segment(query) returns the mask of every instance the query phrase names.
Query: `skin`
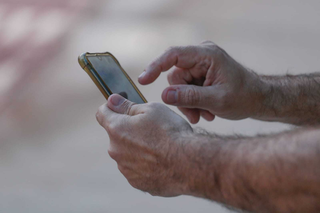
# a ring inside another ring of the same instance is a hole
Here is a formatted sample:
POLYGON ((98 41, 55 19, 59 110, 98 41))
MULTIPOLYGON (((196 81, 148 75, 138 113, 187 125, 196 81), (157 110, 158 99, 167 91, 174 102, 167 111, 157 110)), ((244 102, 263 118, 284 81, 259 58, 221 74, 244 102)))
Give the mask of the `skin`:
POLYGON ((162 104, 152 103, 137 105, 117 95, 111 95, 106 105, 101 106, 97 114, 97 120, 106 130, 110 138, 109 154, 118 164, 118 168, 132 186, 153 195, 169 197, 183 195, 189 195, 209 199, 234 208, 254 212, 320 212, 320 130, 317 126, 319 122, 320 78, 318 74, 291 76, 260 76, 236 62, 223 50, 210 41, 197 46, 179 47, 172 47, 150 64, 138 80, 142 85, 150 84, 163 72, 173 67, 168 76, 170 86, 163 91, 162 98, 164 102, 178 107, 192 123, 197 123, 201 116, 211 122, 215 116, 233 120, 251 118, 268 121, 278 121, 302 126, 294 130, 274 135, 250 137, 236 136, 223 136, 194 130, 189 123, 162 104))

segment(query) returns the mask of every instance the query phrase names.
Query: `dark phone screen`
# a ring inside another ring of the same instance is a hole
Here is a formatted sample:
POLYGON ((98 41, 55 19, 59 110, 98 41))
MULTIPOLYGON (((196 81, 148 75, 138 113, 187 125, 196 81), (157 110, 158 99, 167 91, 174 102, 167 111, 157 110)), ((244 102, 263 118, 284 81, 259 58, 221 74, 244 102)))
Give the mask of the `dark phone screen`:
POLYGON ((93 67, 98 73, 105 84, 110 89, 112 93, 121 95, 127 99, 135 103, 140 104, 145 103, 133 86, 127 78, 115 60, 110 56, 89 56, 88 59, 91 63, 93 67))

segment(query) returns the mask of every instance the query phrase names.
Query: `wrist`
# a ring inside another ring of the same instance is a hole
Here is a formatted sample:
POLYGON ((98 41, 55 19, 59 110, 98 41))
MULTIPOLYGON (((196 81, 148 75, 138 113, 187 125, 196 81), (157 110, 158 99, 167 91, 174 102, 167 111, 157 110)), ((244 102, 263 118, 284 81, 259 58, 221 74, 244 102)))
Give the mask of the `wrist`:
POLYGON ((263 79, 263 77, 257 74, 252 71, 249 71, 251 74, 247 83, 248 87, 247 98, 246 98, 250 104, 250 106, 248 106, 249 111, 248 112, 248 118, 258 118, 264 115, 265 114, 266 106, 265 104, 268 97, 270 96, 271 86, 268 82, 263 79))
POLYGON ((183 143, 182 150, 182 156, 181 161, 180 168, 182 168, 184 180, 183 195, 189 195, 198 197, 214 199, 219 201, 220 193, 216 181, 218 177, 219 172, 217 163, 219 163, 219 160, 216 160, 219 155, 218 153, 221 147, 222 141, 217 138, 213 138, 206 133, 195 132, 191 135, 181 138, 181 142, 183 143))
POLYGON ((191 138, 193 134, 193 130, 191 131, 186 131, 176 132, 173 136, 172 134, 168 143, 168 148, 169 152, 164 154, 163 156, 166 161, 168 177, 167 180, 170 187, 168 189, 178 196, 183 195, 188 195, 189 188, 188 185, 188 179, 189 173, 188 169, 189 165, 186 159, 186 144, 192 141, 188 138, 191 138))

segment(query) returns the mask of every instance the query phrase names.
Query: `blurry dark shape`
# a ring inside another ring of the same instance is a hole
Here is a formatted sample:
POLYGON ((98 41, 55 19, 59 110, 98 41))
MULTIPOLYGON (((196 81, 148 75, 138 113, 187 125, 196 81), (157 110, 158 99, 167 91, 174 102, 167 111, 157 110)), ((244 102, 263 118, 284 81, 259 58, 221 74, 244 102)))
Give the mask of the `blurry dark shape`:
POLYGON ((5 109, 16 101, 21 91, 26 90, 31 83, 36 79, 41 72, 42 68, 53 58, 57 55, 63 40, 68 32, 72 30, 71 26, 75 19, 86 6, 89 0, 57 0, 53 1, 49 0, 2 0, 0 3, 0 92, 0 116, 5 109))
POLYGON ((128 99, 128 96, 126 92, 120 92, 119 95, 120 95, 126 99, 128 99))

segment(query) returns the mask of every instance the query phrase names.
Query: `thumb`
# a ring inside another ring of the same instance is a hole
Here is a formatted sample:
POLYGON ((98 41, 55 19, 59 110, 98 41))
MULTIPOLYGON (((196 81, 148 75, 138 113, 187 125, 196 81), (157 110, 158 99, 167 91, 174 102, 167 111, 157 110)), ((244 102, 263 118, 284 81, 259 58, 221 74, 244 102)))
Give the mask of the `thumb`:
POLYGON ((163 101, 167 104, 183 107, 189 108, 193 108, 206 109, 209 102, 210 94, 211 92, 209 87, 196 86, 192 85, 175 85, 167 88, 163 91, 162 96, 163 101))
POLYGON ((108 102, 107 104, 108 108, 109 108, 113 111, 117 113, 122 114, 131 115, 132 111, 131 108, 136 104, 132 102, 117 94, 113 94, 108 98, 108 102))

